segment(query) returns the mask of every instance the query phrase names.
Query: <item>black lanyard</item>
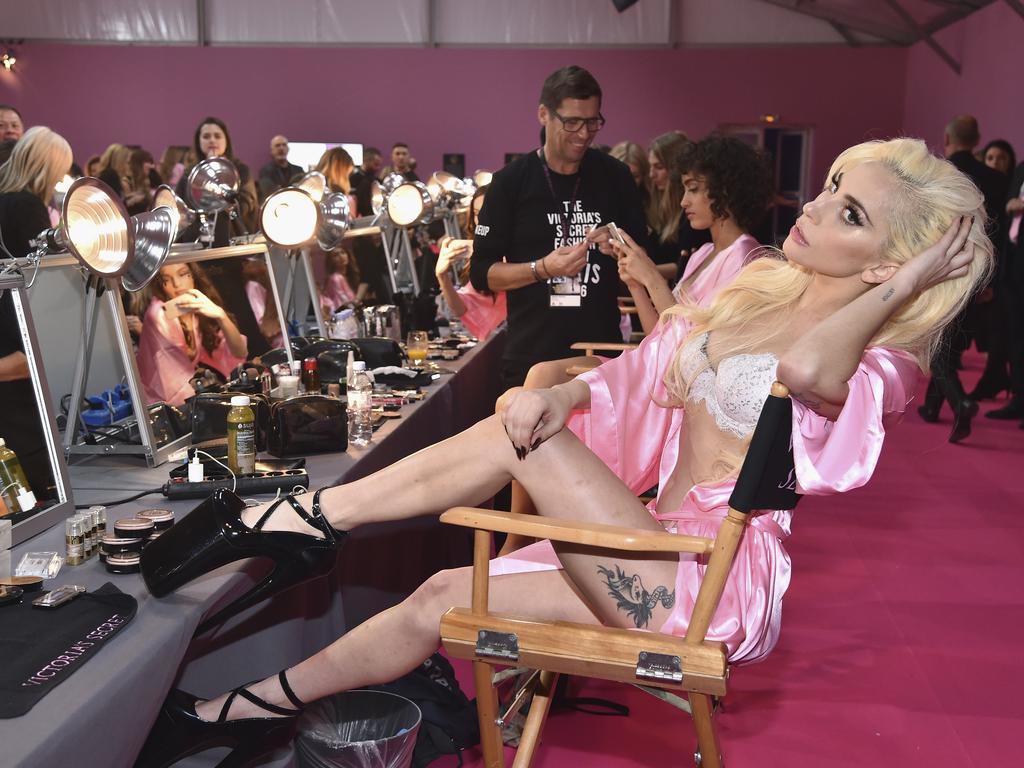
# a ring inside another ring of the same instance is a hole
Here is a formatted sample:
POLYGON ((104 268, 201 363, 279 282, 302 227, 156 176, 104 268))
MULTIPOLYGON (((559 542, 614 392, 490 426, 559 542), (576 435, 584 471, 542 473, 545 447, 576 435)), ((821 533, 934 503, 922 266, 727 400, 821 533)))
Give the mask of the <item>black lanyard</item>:
POLYGON ((578 172, 570 203, 568 212, 564 211, 563 201, 560 200, 554 188, 549 167, 542 147, 538 151, 546 181, 557 210, 562 220, 563 226, 563 236, 562 240, 568 242, 571 220, 571 214, 575 207, 576 201, 580 186, 581 176, 581 172, 578 172))

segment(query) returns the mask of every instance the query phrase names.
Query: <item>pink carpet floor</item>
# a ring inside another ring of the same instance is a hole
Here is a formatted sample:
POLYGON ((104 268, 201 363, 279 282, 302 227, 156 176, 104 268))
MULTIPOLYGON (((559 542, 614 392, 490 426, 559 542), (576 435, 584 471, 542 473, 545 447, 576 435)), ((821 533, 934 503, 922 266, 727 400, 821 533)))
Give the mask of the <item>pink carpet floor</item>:
MULTIPOLYGON (((890 435, 871 485, 840 497, 805 499, 797 510, 788 546, 794 565, 793 583, 785 600, 782 640, 764 663, 734 669, 730 691, 718 720, 726 764, 732 768, 829 768, 835 766, 920 766, 930 768, 1000 768, 1024 765, 1024 457, 1024 432, 1017 423, 975 418, 973 435, 957 446, 946 442, 952 421, 947 407, 939 424, 924 423, 916 413, 922 392, 890 435)), ((630 706, 629 718, 607 718, 573 712, 552 714, 535 762, 536 768, 693 765, 694 730, 686 715, 630 687, 588 681, 579 694, 608 697, 630 706)), ((970 353, 962 376, 969 390, 980 373, 981 356, 970 353)), ((473 686, 469 666, 458 663, 459 676, 471 697, 473 686)), ((478 751, 465 754, 468 768, 481 765, 478 751)), ((983 413, 1006 402, 982 402, 983 413)))

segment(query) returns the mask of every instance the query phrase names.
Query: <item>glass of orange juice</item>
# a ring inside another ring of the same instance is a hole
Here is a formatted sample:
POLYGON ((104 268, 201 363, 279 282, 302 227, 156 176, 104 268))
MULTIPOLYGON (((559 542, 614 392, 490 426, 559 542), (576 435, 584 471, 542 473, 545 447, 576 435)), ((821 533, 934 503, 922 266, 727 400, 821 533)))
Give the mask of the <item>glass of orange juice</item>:
POLYGON ((428 354, 428 335, 426 331, 410 331, 407 337, 406 352, 413 368, 422 368, 428 354))

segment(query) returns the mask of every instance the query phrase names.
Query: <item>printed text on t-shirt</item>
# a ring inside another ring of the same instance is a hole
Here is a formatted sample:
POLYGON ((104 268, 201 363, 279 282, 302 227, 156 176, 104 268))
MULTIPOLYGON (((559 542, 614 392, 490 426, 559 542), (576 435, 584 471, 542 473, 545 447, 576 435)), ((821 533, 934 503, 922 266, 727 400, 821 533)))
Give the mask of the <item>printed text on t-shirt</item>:
POLYGON ((564 213, 551 213, 547 215, 548 223, 555 228, 554 248, 576 245, 584 239, 593 226, 600 226, 602 222, 602 214, 598 211, 584 211, 582 207, 582 201, 575 201, 570 212, 570 205, 569 201, 563 201, 564 213), (568 233, 564 232, 566 220, 569 222, 568 233))

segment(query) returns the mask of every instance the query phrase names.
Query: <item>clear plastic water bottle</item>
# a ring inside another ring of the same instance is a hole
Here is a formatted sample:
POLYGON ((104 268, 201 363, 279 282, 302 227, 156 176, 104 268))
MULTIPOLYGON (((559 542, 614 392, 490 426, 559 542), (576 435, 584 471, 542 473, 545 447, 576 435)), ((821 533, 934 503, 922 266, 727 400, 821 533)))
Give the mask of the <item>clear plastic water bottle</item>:
POLYGON ((353 372, 347 387, 349 430, 349 444, 361 448, 366 446, 370 443, 372 436, 372 382, 364 361, 354 361, 353 366, 353 372))

